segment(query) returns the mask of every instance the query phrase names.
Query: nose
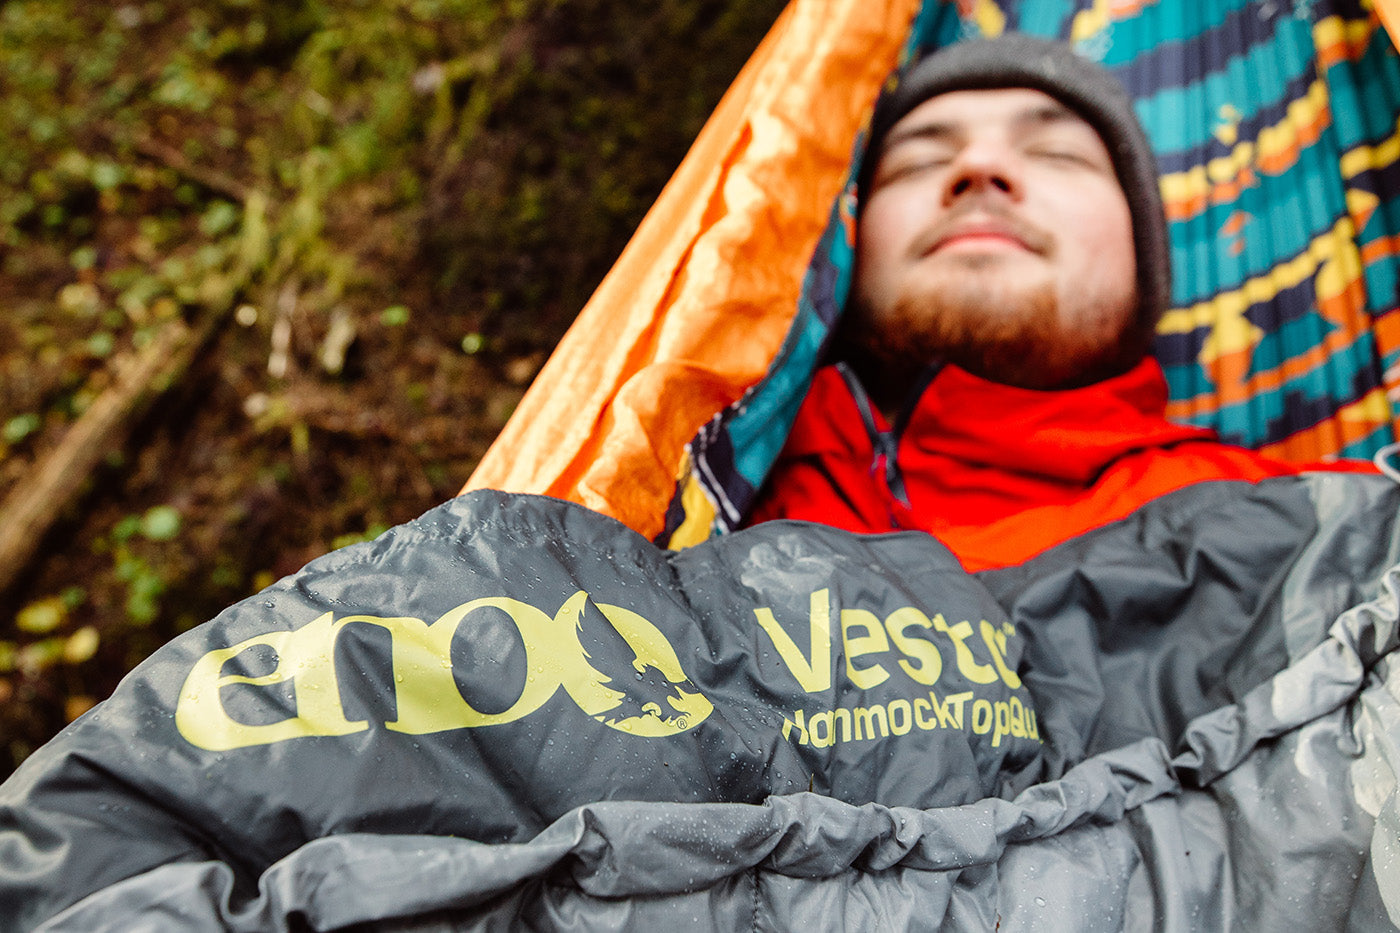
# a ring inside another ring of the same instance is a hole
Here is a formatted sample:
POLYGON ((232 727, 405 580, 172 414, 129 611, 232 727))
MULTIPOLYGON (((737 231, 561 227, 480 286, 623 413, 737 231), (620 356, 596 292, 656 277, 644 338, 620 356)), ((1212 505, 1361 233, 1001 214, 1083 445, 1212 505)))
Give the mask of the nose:
POLYGON ((1020 162, 1015 152, 1006 144, 992 141, 971 141, 957 153, 946 177, 943 198, 946 207, 968 194, 1000 195, 1019 201, 1023 192, 1023 180, 1020 162))

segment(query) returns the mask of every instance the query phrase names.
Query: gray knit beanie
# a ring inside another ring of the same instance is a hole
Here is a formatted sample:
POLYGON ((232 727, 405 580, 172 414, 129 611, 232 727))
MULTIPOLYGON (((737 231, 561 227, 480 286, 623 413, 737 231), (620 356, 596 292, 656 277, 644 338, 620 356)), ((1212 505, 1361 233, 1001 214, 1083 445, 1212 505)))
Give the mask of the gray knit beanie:
POLYGON ((882 98, 872 119, 869 144, 859 179, 860 192, 866 191, 884 138, 892 126, 925 100, 950 91, 1030 87, 1063 102, 1094 128, 1105 143, 1132 215, 1140 304, 1140 335, 1145 349, 1170 299, 1169 247, 1157 166, 1148 140, 1134 112, 1131 98, 1120 82, 1104 68, 1077 55, 1067 43, 1011 33, 999 38, 972 40, 945 47, 917 61, 902 76, 894 91, 882 98))

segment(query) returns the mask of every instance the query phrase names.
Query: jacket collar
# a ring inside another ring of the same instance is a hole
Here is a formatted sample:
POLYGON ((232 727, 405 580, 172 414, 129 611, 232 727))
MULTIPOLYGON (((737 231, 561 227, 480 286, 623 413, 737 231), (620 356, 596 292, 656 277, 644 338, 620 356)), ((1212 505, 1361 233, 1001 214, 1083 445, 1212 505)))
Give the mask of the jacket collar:
MULTIPOLYGON (((1077 389, 1048 391, 1022 389, 985 380, 953 366, 946 366, 931 380, 912 408, 896 420, 905 423, 897 439, 899 460, 920 454, 951 457, 966 463, 1078 484, 1092 482, 1109 463, 1130 452, 1185 441, 1215 437, 1211 430, 1169 423, 1164 415, 1167 398, 1166 380, 1158 363, 1150 357, 1122 375, 1077 389)), ((891 431, 889 423, 877 412, 872 413, 877 434, 891 431)))

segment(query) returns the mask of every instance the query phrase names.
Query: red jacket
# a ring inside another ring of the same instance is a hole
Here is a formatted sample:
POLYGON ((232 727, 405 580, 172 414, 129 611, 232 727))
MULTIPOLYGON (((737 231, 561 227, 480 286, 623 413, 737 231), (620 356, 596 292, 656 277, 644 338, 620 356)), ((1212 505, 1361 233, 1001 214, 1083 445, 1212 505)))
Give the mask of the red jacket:
POLYGON ((780 518, 806 519, 862 533, 914 528, 931 533, 951 549, 969 571, 1016 564, 1078 534, 1124 517, 1146 502, 1198 481, 1221 479, 1257 480, 1318 468, 1373 471, 1369 462, 1296 465, 1220 442, 1211 431, 1168 422, 1163 415, 1167 398, 1164 376, 1155 360, 1148 359, 1126 374, 1084 388, 1050 392, 1021 389, 989 382, 950 366, 942 370, 922 394, 897 439, 888 423, 834 365, 819 371, 782 452, 749 519, 749 524, 780 518), (875 453, 880 434, 893 456, 875 453))

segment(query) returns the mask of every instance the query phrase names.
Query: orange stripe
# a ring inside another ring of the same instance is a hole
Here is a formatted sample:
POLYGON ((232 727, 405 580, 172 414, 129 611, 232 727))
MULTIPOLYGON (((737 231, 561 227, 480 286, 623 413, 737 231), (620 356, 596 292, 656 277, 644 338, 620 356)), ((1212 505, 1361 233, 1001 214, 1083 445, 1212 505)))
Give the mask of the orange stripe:
POLYGON ((1383 259, 1400 254, 1400 235, 1392 235, 1369 242, 1361 246, 1360 253, 1363 264, 1368 265, 1383 259))
POLYGON ((1326 362, 1332 355, 1354 343, 1354 336, 1335 329, 1326 335, 1322 343, 1311 347, 1303 353, 1285 360, 1275 368, 1246 377, 1251 360, 1249 351, 1222 356, 1209 367, 1208 374, 1218 381, 1216 391, 1168 402, 1167 418, 1180 421, 1247 401, 1251 398, 1278 391, 1287 383, 1305 376, 1326 362))
POLYGON ((1359 400, 1345 407, 1329 418, 1279 441, 1258 448, 1266 455, 1295 462, 1337 457, 1346 446, 1361 441, 1387 422, 1364 415, 1361 410, 1384 401, 1383 390, 1375 389, 1359 400))
POLYGON ((623 253, 558 347, 465 487, 549 494, 566 498, 619 519, 648 538, 660 532, 685 445, 708 419, 761 377, 789 328, 805 270, 849 169, 851 148, 880 86, 895 64, 920 0, 792 0, 726 95, 623 253))
POLYGON ((1205 211, 1210 205, 1229 203, 1237 199, 1243 190, 1258 185, 1258 180, 1252 165, 1244 167, 1234 178, 1213 185, 1208 192, 1185 199, 1168 202, 1165 207, 1169 222, 1187 220, 1205 211))
POLYGON ((1264 173, 1277 176, 1282 174, 1297 162, 1302 148, 1312 145, 1320 138, 1322 132, 1331 122, 1330 107, 1325 107, 1317 113, 1312 121, 1297 128, 1297 133, 1290 139, 1287 148, 1273 154, 1260 152, 1255 163, 1264 173))
POLYGON ((1253 397, 1278 391, 1287 383, 1303 377, 1325 363, 1332 355, 1351 346, 1366 327, 1363 310, 1365 295, 1363 283, 1353 279, 1342 294, 1319 301, 1320 316, 1339 326, 1324 336, 1322 342, 1266 371, 1246 377, 1252 354, 1247 351, 1222 356, 1208 367, 1208 373, 1216 382, 1216 390, 1168 403, 1167 416, 1175 420, 1189 420, 1194 416, 1244 402, 1253 397))
POLYGON ((1220 229, 1218 236, 1231 237, 1240 233, 1248 221, 1251 217, 1247 212, 1241 211, 1235 211, 1220 229))
POLYGON ((1376 318, 1372 326, 1372 332, 1382 355, 1386 355, 1390 352, 1400 347, 1400 309, 1394 309, 1376 318))
POLYGON ((1167 216, 1171 221, 1185 220, 1205 210, 1209 205, 1232 203, 1243 189, 1257 184, 1256 169, 1271 175, 1281 175, 1297 163, 1301 150, 1315 143, 1332 120, 1326 86, 1320 79, 1311 84, 1304 95, 1288 103, 1285 117, 1276 123, 1260 129, 1254 139, 1234 143, 1230 154, 1164 177, 1162 183, 1167 216), (1241 163, 1232 176, 1211 180, 1241 163))
MULTIPOLYGON (((1316 47, 1317 66, 1319 73, 1323 73, 1328 69, 1343 62, 1359 60, 1364 54, 1381 22, 1378 16, 1374 10, 1366 22, 1366 29, 1356 34, 1352 34, 1344 28, 1341 38, 1316 47)), ((1357 21, 1343 21, 1344 27, 1357 21)))
POLYGON ((1157 0, 1111 0, 1109 7, 1110 17, 1115 20, 1137 15, 1148 6, 1156 4, 1157 0))

